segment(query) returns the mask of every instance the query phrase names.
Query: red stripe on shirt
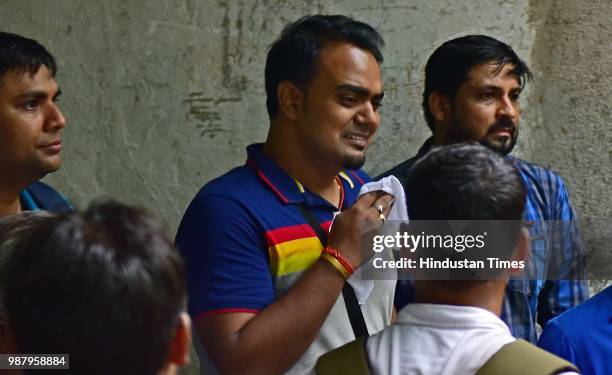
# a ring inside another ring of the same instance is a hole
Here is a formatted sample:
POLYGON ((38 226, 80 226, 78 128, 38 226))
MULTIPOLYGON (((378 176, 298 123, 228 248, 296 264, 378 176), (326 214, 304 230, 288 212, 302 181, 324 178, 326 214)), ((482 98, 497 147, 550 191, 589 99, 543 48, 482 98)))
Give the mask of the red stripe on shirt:
MULTIPOLYGON (((272 230, 266 231, 264 235, 267 241, 268 246, 271 246, 285 242, 303 238, 316 237, 317 235, 309 224, 296 225, 283 227, 272 230)), ((327 221, 320 224, 325 231, 328 232, 332 221, 327 221)))
POLYGON ((272 183, 265 175, 257 166, 253 161, 249 160, 247 160, 246 164, 252 167, 256 170, 258 176, 276 193, 282 201, 286 204, 288 203, 288 199, 280 192, 276 186, 272 184, 272 183))
POLYGON ((352 170, 350 170, 349 173, 350 173, 358 180, 361 185, 365 184, 365 182, 357 173, 352 170))

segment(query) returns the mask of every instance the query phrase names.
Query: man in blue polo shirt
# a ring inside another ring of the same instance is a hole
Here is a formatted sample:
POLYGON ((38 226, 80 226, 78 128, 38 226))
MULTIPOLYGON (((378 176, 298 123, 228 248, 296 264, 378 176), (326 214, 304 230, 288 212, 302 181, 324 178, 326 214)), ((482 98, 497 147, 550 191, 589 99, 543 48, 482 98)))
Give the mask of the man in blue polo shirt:
MULTIPOLYGON (((468 141, 477 141, 511 160, 518 169, 527 189, 527 200, 523 216, 532 237, 529 267, 520 277, 513 277, 508 284, 503 307, 502 318, 509 326, 514 336, 535 343, 537 339, 536 322, 544 326, 548 320, 588 298, 587 284, 579 275, 583 258, 582 246, 575 216, 567 190, 561 178, 549 169, 508 155, 516 145, 520 114, 519 97, 526 82, 531 76, 528 66, 507 44, 485 35, 469 35, 444 42, 429 58, 425 68, 425 85, 423 95, 423 108, 426 121, 433 134, 415 155, 381 176, 394 175, 401 180, 405 179, 412 165, 433 147, 468 141)), ((396 303, 398 310, 414 300, 414 290, 409 280, 398 281, 396 303)))
POLYGON ((66 121, 56 102, 61 92, 54 78, 56 71, 56 64, 52 55, 41 45, 33 40, 9 33, 0 32, 0 217, 28 210, 42 209, 57 212, 65 212, 71 209, 70 204, 58 193, 49 186, 38 181, 47 174, 55 171, 60 167, 62 142, 61 133, 66 121))
POLYGON ((191 203, 184 216, 177 235, 177 242, 186 260, 189 296, 189 310, 207 355, 200 354, 202 367, 207 368, 209 358, 218 371, 224 373, 303 373, 311 371, 319 355, 354 339, 356 335, 347 311, 350 305, 360 310, 368 333, 380 331, 391 319, 395 280, 375 282, 373 290, 361 306, 352 305, 342 290, 353 269, 365 261, 361 246, 361 234, 383 222, 392 197, 378 192, 369 193, 357 200, 359 189, 369 177, 359 169, 365 163, 365 152, 379 124, 378 111, 383 95, 380 65, 383 40, 372 27, 343 16, 308 16, 288 25, 268 52, 265 75, 270 129, 265 143, 247 147, 247 163, 206 184, 191 203), (328 237, 327 232, 335 216, 333 227, 328 237))
POLYGON ((575 364, 581 371, 582 375, 612 374, 612 284, 587 301, 550 320, 543 331, 538 342, 538 346, 575 364))

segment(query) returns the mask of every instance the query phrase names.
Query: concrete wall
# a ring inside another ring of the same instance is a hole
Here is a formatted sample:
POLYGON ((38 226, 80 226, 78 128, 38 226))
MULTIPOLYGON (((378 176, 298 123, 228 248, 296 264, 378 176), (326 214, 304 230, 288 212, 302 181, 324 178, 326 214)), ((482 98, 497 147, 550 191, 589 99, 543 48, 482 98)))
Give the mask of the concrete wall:
POLYGON ((189 201, 203 184, 245 160, 244 147, 250 143, 264 140, 267 130, 263 73, 266 50, 285 24, 301 15, 321 12, 346 14, 377 26, 386 39, 384 74, 386 96, 381 130, 371 150, 366 169, 372 173, 381 172, 414 153, 428 133, 419 105, 424 62, 435 46, 450 37, 473 32, 487 33, 508 41, 524 56, 530 56, 537 30, 528 22, 529 2, 525 0, 500 1, 491 6, 491 1, 403 1, 385 1, 376 6, 370 1, 264 1, 191 1, 187 0, 145 1, 91 1, 73 0, 24 2, 19 0, 3 0, 0 10, 0 28, 33 37, 48 47, 59 61, 59 82, 65 93, 61 100, 69 122, 65 132, 64 164, 61 170, 47 179, 79 205, 86 205, 91 199, 102 195, 148 206, 158 211, 174 231, 189 201))
MULTIPOLYGON (((574 204, 580 218, 589 259, 589 268, 593 273, 593 279, 612 278, 612 211, 612 111, 612 10, 609 0, 597 0, 581 1, 562 0, 543 2, 539 1, 529 14, 529 22, 537 25, 538 32, 532 50, 531 61, 537 76, 529 103, 529 110, 532 121, 530 143, 531 159, 560 171, 569 187, 574 204)), ((597 288, 603 284, 596 281, 591 284, 597 288)))
POLYGON ((369 154, 366 170, 376 175, 414 154, 428 134, 420 108, 424 62, 436 46, 447 39, 469 33, 486 33, 510 43, 531 65, 537 76, 522 99, 523 119, 517 155, 554 168, 566 179, 577 210, 586 223, 585 238, 600 267, 599 272, 610 274, 610 178, 611 164, 612 11, 608 0, 392 1, 370 1, 354 0, 326 1, 168 0, 163 1, 3 0, 0 6, 0 29, 30 36, 47 46, 59 61, 59 82, 65 93, 61 102, 70 123, 65 132, 65 162, 60 172, 46 178, 81 207, 95 197, 108 196, 154 208, 174 230, 193 195, 208 180, 245 161, 245 145, 265 139, 267 128, 263 75, 266 47, 274 40, 285 23, 310 13, 342 13, 370 23, 381 31, 386 40, 384 75, 386 92, 382 126, 369 154))

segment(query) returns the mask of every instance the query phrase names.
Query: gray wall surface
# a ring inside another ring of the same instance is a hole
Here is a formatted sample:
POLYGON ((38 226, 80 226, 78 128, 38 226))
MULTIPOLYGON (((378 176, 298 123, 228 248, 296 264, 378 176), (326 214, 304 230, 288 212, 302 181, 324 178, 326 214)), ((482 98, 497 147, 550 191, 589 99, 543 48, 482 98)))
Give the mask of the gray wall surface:
POLYGON ((61 105, 70 123, 65 130, 64 164, 61 170, 46 179, 82 207, 95 197, 106 196, 150 207, 160 214, 174 232, 190 200, 204 183, 245 161, 245 145, 265 139, 268 125, 266 112, 263 73, 266 50, 286 23, 309 13, 345 14, 376 26, 386 39, 384 75, 386 93, 382 113, 382 125, 369 153, 365 169, 375 175, 413 155, 428 135, 420 107, 424 65, 430 53, 444 40, 470 33, 486 33, 509 43, 534 69, 536 80, 530 83, 522 100, 523 114, 517 156, 551 167, 565 178, 576 209, 583 221, 584 235, 600 275, 610 274, 610 253, 612 108, 612 9, 609 0, 398 1, 337 0, 333 1, 166 0, 162 1, 2 0, 0 7, 0 28, 38 39, 59 59, 58 81, 64 92, 61 105))

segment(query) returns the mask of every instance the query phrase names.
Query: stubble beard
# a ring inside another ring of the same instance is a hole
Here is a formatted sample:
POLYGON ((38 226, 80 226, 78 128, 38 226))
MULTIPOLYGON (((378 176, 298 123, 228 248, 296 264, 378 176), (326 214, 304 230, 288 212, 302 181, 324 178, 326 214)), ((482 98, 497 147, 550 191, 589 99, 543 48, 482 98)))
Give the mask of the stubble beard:
POLYGON ((488 128, 487 134, 479 141, 482 145, 504 156, 508 155, 514 148, 516 144, 519 135, 518 129, 514 123, 510 121, 501 121, 495 123, 488 128), (501 143, 499 142, 493 141, 490 137, 496 129, 506 129, 510 130, 511 135, 509 139, 507 139, 501 143))
POLYGON ((365 154, 364 154, 360 156, 347 156, 343 159, 342 166, 343 169, 352 170, 361 168, 365 163, 366 159, 366 158, 365 154))
POLYGON ((489 126, 486 133, 482 138, 478 139, 478 135, 471 131, 472 128, 464 126, 456 121, 452 123, 447 134, 446 144, 452 144, 472 141, 473 142, 478 142, 482 145, 504 156, 508 155, 515 147, 518 137, 518 127, 511 121, 502 121, 504 120, 493 123, 489 126), (511 138, 502 143, 495 141, 490 138, 494 132, 499 129, 506 129, 510 130, 511 138))

